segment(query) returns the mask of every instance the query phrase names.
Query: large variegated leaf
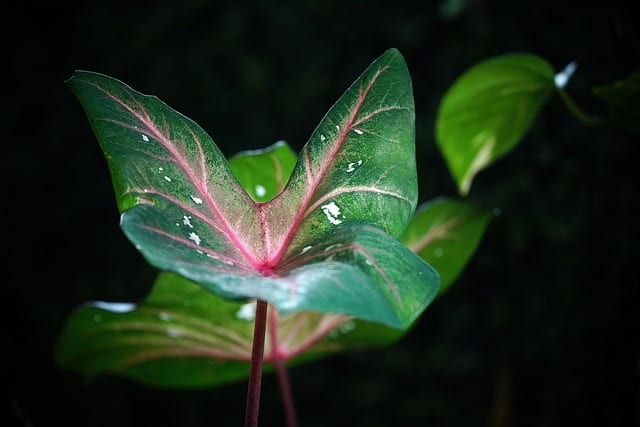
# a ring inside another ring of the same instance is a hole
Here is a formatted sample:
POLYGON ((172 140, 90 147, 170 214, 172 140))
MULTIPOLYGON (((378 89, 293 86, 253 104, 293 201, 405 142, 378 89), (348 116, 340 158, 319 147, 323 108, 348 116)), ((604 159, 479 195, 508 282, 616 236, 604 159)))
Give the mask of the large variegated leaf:
POLYGON ((81 102, 108 161, 120 211, 122 229, 150 263, 163 270, 173 271, 229 299, 259 298, 275 305, 282 314, 303 310, 341 313, 401 328, 407 327, 433 298, 438 286, 437 272, 395 239, 403 233, 416 208, 417 192, 414 146, 414 111, 411 82, 403 57, 393 48, 374 61, 328 112, 303 148, 287 186, 274 198, 264 202, 255 201, 242 187, 214 142, 198 125, 154 97, 143 95, 117 80, 101 74, 79 71, 68 82, 81 102))

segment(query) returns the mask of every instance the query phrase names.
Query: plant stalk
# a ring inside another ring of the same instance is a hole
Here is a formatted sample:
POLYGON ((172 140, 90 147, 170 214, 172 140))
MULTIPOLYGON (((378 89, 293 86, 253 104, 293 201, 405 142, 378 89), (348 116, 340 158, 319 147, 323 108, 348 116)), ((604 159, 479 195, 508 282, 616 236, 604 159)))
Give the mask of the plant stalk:
POLYGON ((276 310, 272 310, 269 314, 269 324, 271 343, 271 357, 276 369, 286 423, 286 427, 298 427, 297 418, 293 396, 289 378, 286 368, 285 362, 279 351, 278 342, 278 314, 276 310))
POLYGON ((280 389, 286 420, 286 427, 298 427, 294 401, 289 378, 284 361, 278 358, 275 362, 280 389))
POLYGON ((582 110, 569 95, 566 91, 562 89, 557 89, 560 97, 567 108, 577 121, 581 123, 582 125, 590 127, 594 126, 598 126, 604 123, 605 119, 601 117, 591 115, 582 110))
POLYGON ((245 427, 258 427, 258 422, 260 396, 264 350, 265 335, 267 319, 267 310, 268 306, 267 302, 258 300, 256 306, 256 311, 250 368, 245 417, 245 427))

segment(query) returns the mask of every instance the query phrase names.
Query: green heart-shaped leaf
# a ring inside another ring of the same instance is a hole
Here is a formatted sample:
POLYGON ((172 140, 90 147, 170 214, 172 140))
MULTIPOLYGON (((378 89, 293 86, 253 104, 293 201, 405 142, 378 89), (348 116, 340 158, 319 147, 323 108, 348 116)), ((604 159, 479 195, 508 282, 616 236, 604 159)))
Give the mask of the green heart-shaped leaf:
POLYGON ((524 136, 539 111, 555 88, 553 69, 547 62, 536 56, 528 54, 507 54, 485 60, 477 64, 458 77, 442 98, 436 117, 436 142, 444 157, 461 194, 466 195, 476 174, 510 152, 524 136))

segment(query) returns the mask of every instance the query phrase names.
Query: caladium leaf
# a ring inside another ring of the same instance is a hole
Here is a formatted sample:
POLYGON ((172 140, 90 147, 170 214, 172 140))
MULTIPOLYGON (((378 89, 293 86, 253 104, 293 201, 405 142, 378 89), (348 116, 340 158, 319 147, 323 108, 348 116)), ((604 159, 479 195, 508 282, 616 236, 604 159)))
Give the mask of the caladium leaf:
POLYGON ((209 136, 195 123, 154 97, 144 95, 115 79, 98 73, 79 71, 68 82, 80 100, 104 152, 110 168, 124 232, 150 263, 162 270, 175 272, 228 299, 259 298, 276 306, 282 315, 301 310, 340 313, 406 329, 436 295, 439 277, 433 268, 395 240, 405 229, 414 212, 417 199, 414 136, 414 109, 410 76, 400 52, 392 48, 372 63, 327 113, 302 150, 287 185, 274 199, 258 203, 244 190, 226 160, 209 136))
POLYGON ((476 174, 507 154, 517 145, 528 130, 540 109, 555 90, 554 71, 546 61, 534 55, 528 54, 506 54, 485 60, 477 64, 458 77, 442 98, 436 117, 436 142, 444 157, 461 194, 466 195, 476 174))
POLYGON ((491 218, 491 212, 467 201, 444 198, 438 198, 419 206, 413 220, 402 237, 401 241, 435 268, 439 272, 441 280, 440 293, 444 292, 455 280, 463 270, 476 250, 488 225, 491 218))
MULTIPOLYGON (((55 347, 55 359, 60 367, 77 372, 89 379, 108 373, 120 375, 151 386, 189 388, 213 386, 244 379, 248 376, 255 309, 255 303, 230 301, 209 292, 193 282, 172 273, 159 273, 152 291, 142 304, 94 302, 78 307, 66 323, 55 347)), ((386 344, 402 331, 378 325, 354 321, 343 315, 321 313, 299 312, 280 318, 270 307, 269 312, 270 319, 265 342, 265 372, 272 370, 270 364, 276 357, 296 364, 347 349, 386 344), (271 339, 276 327, 276 340, 271 339)))

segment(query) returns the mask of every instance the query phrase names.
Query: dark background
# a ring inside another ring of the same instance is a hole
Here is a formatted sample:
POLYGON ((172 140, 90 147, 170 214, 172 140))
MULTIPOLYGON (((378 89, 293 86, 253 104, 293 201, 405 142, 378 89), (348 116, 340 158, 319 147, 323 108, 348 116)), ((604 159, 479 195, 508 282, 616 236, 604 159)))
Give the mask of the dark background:
MULTIPOLYGON (((453 0, 409 3, 400 1, 254 1, 231 3, 185 0, 178 2, 96 2, 14 6, 3 13, 4 66, 3 125, 8 128, 2 167, 3 269, 10 274, 2 283, 4 376, 3 417, 19 426, 240 426, 244 418, 246 383, 199 391, 153 390, 110 376, 89 385, 72 373, 59 371, 51 358, 55 340, 70 312, 86 300, 137 301, 145 296, 156 274, 121 233, 106 163, 77 100, 63 82, 78 68, 113 75, 142 92, 154 94, 204 127, 228 156, 245 149, 265 147, 282 138, 299 150, 326 111, 367 65, 388 48, 397 47, 404 55, 413 79, 417 121, 417 150, 422 202, 438 196, 457 197, 455 187, 433 140, 437 103, 454 79, 469 67, 490 56, 517 51, 542 55, 557 71, 575 59, 580 65, 567 90, 586 111, 605 116, 605 108, 589 91, 590 86, 623 78, 640 66, 639 21, 625 2, 597 2, 453 0)), ((336 356, 290 369, 301 426, 640 426, 640 323, 638 307, 638 135, 618 126, 588 128, 576 122, 556 97, 544 107, 525 139, 512 153, 477 176, 468 199, 498 210, 477 253, 452 289, 434 301, 404 339, 392 347, 336 356)), ((284 425, 275 376, 264 377, 260 419, 262 427, 284 425)))

